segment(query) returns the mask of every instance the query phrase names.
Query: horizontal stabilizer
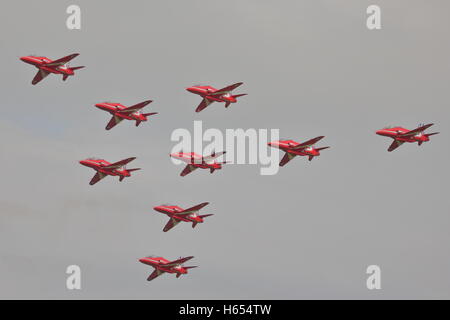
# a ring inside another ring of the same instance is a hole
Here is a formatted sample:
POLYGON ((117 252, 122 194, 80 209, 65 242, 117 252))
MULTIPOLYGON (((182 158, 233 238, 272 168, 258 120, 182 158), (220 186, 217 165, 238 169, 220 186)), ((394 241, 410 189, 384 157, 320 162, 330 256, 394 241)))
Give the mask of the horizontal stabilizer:
POLYGON ((182 268, 184 268, 185 269, 189 269, 196 268, 199 266, 187 266, 182 268))

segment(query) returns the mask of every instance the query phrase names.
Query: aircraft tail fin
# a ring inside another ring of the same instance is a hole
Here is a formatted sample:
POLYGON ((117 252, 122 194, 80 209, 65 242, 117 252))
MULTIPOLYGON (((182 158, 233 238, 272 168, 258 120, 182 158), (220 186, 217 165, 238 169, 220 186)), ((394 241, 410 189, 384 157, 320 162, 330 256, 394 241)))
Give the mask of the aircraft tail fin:
POLYGON ((206 214, 204 215, 199 215, 200 218, 203 218, 214 215, 212 214, 206 214))
POLYGON ((136 120, 135 126, 138 127, 141 122, 140 120, 136 120))
POLYGON ((331 147, 327 146, 325 147, 316 148, 317 151, 323 150, 331 147))
POLYGON ((131 172, 141 170, 141 168, 135 168, 131 169, 127 169, 128 172, 131 172))
POLYGON ((124 180, 125 176, 120 176, 119 179, 120 182, 124 180))
POLYGON ((309 162, 310 161, 313 161, 311 160, 315 157, 311 155, 308 157, 309 162))
POLYGON ((426 134, 424 134, 428 137, 434 135, 439 134, 439 132, 435 132, 426 134))
POLYGON ((193 222, 192 224, 192 228, 196 228, 194 227, 196 226, 198 222, 193 222))
POLYGON ((67 74, 64 74, 62 80, 65 81, 67 80, 68 76, 67 74))
MULTIPOLYGON (((232 95, 232 99, 233 97, 236 101, 238 99, 236 98, 243 96, 247 95, 248 94, 239 94, 235 95, 232 95)), ((228 108, 230 106, 231 102, 229 101, 228 100, 225 104, 225 108, 228 108)))
POLYGON ((227 163, 227 161, 224 161, 220 162, 216 162, 214 163, 219 166, 214 167, 210 167, 210 173, 212 173, 216 170, 222 169, 222 165, 227 163))
POLYGON ((69 68, 73 71, 84 68, 86 66, 79 66, 75 67, 71 67, 69 68))

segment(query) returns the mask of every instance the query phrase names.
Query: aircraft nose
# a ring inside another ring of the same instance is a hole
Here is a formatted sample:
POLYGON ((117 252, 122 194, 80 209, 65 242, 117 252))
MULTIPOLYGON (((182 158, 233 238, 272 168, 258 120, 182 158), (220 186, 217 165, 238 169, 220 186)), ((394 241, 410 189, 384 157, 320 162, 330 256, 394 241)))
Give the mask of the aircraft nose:
POLYGON ((377 130, 375 133, 379 135, 382 135, 383 131, 384 130, 377 130))
POLYGON ((20 57, 20 60, 24 62, 29 63, 30 61, 29 57, 25 56, 24 57, 20 57))

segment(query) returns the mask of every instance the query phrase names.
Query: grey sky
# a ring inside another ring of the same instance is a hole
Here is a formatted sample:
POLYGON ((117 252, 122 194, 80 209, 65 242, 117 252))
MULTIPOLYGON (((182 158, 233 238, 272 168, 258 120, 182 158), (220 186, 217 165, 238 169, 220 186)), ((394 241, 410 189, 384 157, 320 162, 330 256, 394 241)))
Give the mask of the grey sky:
POLYGON ((450 298, 448 163, 450 159, 448 93, 450 58, 448 1, 231 1, 136 1, 132 2, 76 1, 82 11, 82 31, 66 30, 66 9, 73 1, 7 1, 0 12, 1 76, 0 154, 2 166, 0 202, 0 298, 122 298, 159 299, 240 298, 290 299, 309 298, 408 298, 450 298), (280 136, 300 141, 325 134, 324 144, 332 147, 310 163, 304 158, 296 158, 274 176, 259 176, 259 165, 230 165, 211 175, 201 169, 184 178, 178 177, 182 167, 173 165, 168 156, 173 144, 169 138, 175 128, 192 128, 194 120, 203 120, 203 128, 280 128, 280 136), (87 66, 65 82, 53 74, 34 87, 30 84, 36 70, 18 59, 21 55, 38 54, 54 59, 73 52, 81 53, 71 64, 87 66), (109 132, 103 130, 110 117, 92 105, 108 99, 129 105, 148 99, 155 101, 144 110, 160 113, 138 128, 125 121, 109 132), (144 169, 121 183, 109 177, 92 187, 87 184, 95 172, 77 163, 90 155, 113 161, 136 155, 134 165, 144 169), (198 82, 220 87, 243 80, 239 93, 249 93, 228 109, 215 103, 198 115, 193 111, 201 100, 183 89, 198 82), (391 140, 374 135, 374 131, 389 124, 413 128, 419 123, 435 122, 434 130, 442 132, 420 147, 407 143, 394 152, 386 152, 391 140), (194 230, 182 223, 166 234, 161 231, 168 218, 152 210, 153 206, 168 202, 187 207, 205 201, 212 203, 202 211, 215 215, 194 230), (170 259, 194 254, 191 264, 201 266, 179 279, 167 274, 149 283, 144 281, 152 269, 137 262, 137 258, 154 253, 170 259), (370 31, 365 27, 366 7, 373 3, 382 7, 382 30, 370 31), (82 291, 68 291, 65 287, 67 265, 76 264, 82 268, 82 291), (365 287, 367 265, 378 264, 382 271, 382 289, 370 291, 365 287))

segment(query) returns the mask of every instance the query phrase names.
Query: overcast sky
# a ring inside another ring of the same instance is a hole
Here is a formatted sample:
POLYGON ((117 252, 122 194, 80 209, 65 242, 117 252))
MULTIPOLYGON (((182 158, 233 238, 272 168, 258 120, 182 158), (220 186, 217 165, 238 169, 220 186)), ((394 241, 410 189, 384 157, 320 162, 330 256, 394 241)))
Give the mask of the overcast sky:
POLYGON ((73 1, 38 1, 7 1, 0 12, 1 76, 0 160, 3 168, 0 183, 0 298, 9 298, 268 299, 336 298, 381 299, 450 298, 449 215, 449 117, 448 92, 450 64, 448 1, 361 1, 259 1, 75 1, 81 8, 82 30, 66 29, 66 9, 73 1), (201 169, 183 178, 178 175, 183 167, 174 165, 167 156, 175 144, 169 138, 176 128, 193 129, 193 120, 202 120, 204 129, 279 129, 281 137, 301 141, 325 134, 322 145, 331 145, 318 159, 295 158, 274 176, 260 176, 259 165, 228 165, 213 174, 201 169), (18 60, 20 56, 34 54, 56 59, 76 51, 81 54, 70 64, 87 66, 63 83, 60 76, 50 75, 36 86, 30 85, 36 69, 18 60), (138 127, 126 120, 110 131, 103 130, 110 116, 93 105, 108 99, 130 105, 148 99, 155 101, 143 110, 160 113, 138 127), (95 172, 77 162, 91 155, 113 161, 136 155, 132 165, 143 168, 121 183, 109 176, 94 186, 87 184, 95 172), (388 124, 414 129, 419 123, 436 123, 432 130, 442 132, 420 147, 415 144, 405 144, 390 154, 386 151, 391 141, 373 133, 388 124), (168 233, 161 232, 168 218, 151 209, 165 202, 187 207, 206 201, 211 203, 201 212, 215 214, 195 229, 181 223, 168 233), (184 89, 199 82, 219 88, 240 81, 245 82, 235 93, 249 93, 227 109, 215 103, 197 115, 194 111, 201 99, 184 89), (153 269, 138 262, 139 258, 153 253, 171 259, 194 254, 189 264, 200 266, 179 279, 166 274, 149 283, 146 279, 153 269), (366 28, 366 7, 375 3, 382 8, 382 30, 370 31, 366 28), (82 290, 67 291, 65 268, 74 263, 82 269, 82 290), (366 267, 373 264, 381 266, 382 290, 366 289, 366 267))

